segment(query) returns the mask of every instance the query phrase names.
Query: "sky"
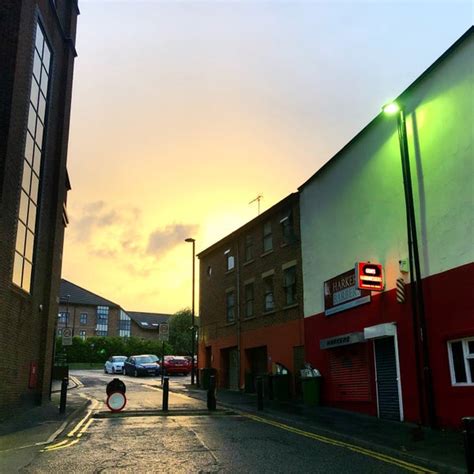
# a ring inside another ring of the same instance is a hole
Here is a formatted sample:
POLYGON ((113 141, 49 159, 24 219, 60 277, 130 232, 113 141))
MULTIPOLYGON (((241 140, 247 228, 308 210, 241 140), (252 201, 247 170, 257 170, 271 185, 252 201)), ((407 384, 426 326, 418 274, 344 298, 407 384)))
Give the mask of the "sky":
POLYGON ((256 203, 248 204, 262 193, 261 210, 268 209, 300 186, 379 113, 381 105, 398 95, 474 23, 472 1, 250 1, 199 1, 81 0, 76 46, 78 52, 75 67, 68 159, 68 167, 72 188, 67 199, 70 224, 66 230, 62 277, 121 305, 125 310, 171 313, 191 306, 192 246, 183 239, 195 238, 197 254, 258 215, 256 203))

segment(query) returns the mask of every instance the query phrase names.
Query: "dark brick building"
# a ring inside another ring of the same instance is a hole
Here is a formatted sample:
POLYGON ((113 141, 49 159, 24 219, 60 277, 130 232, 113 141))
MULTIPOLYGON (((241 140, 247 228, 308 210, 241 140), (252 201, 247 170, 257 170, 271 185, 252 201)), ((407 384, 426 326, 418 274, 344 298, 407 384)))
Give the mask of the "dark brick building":
POLYGON ((218 370, 218 382, 221 387, 252 390, 256 375, 274 373, 284 367, 293 375, 297 375, 304 361, 303 300, 299 221, 299 197, 295 192, 262 214, 198 255, 200 262, 200 310, 199 367, 212 367, 218 370))
POLYGON ((57 323, 57 335, 62 336, 62 330, 66 327, 71 328, 73 336, 85 338, 93 336, 138 337, 144 339, 158 339, 158 329, 160 323, 167 322, 171 315, 167 314, 124 311, 120 305, 68 281, 62 278, 60 288, 60 302, 57 323))
POLYGON ((0 359, 0 416, 10 413, 13 407, 41 402, 49 394, 54 334, 64 232, 67 219, 65 204, 69 182, 67 177, 66 164, 74 61, 76 56, 75 43, 78 6, 75 0, 56 2, 49 0, 1 0, 0 5, 0 299, 0 344, 2 355, 0 359))

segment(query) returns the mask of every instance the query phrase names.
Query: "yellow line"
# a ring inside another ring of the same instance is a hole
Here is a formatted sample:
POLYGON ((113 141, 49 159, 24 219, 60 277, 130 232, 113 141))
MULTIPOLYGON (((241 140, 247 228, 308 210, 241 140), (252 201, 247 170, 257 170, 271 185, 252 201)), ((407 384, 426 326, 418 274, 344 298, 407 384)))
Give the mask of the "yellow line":
POLYGON ((77 435, 77 438, 79 438, 85 433, 88 428, 92 423, 95 420, 92 418, 90 418, 86 424, 83 427, 77 435))
POLYGON ((74 428, 73 430, 69 432, 67 436, 70 437, 74 436, 74 435, 80 428, 85 421, 91 416, 92 412, 92 411, 89 410, 87 414, 82 418, 74 428))
POLYGON ((46 448, 40 452, 48 452, 62 449, 70 447, 74 445, 80 441, 79 439, 76 439, 71 441, 70 440, 69 444, 61 445, 63 446, 51 447, 46 448))
POLYGON ((61 442, 50 445, 43 449, 47 449, 52 448, 63 445, 70 441, 70 440, 67 439, 61 442))
POLYGON ((311 433, 281 423, 256 416, 250 414, 242 413, 242 415, 253 420, 261 423, 268 424, 287 431, 331 445, 342 447, 350 450, 382 461, 388 463, 396 465, 412 472, 435 474, 435 472, 419 466, 379 453, 354 445, 311 433))

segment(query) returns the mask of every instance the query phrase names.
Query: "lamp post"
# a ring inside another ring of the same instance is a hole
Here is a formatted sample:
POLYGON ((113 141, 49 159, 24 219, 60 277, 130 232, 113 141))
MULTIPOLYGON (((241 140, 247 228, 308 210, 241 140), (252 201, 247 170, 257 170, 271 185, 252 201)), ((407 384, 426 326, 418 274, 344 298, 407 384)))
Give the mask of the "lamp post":
POLYGON ((382 107, 383 112, 389 115, 397 114, 397 120, 398 134, 402 167, 407 223, 407 232, 411 287, 412 293, 411 297, 414 332, 415 352, 417 371, 417 378, 419 394, 420 414, 423 422, 425 420, 423 398, 423 391, 428 409, 428 422, 431 427, 436 427, 436 415, 430 363, 429 359, 428 336, 426 329, 425 309, 416 226, 416 221, 408 146, 405 109, 396 102, 392 102, 382 107), (420 360, 419 347, 420 341, 422 349, 423 374, 420 373, 420 360))
POLYGON ((194 359, 195 351, 195 239, 191 238, 186 238, 184 242, 192 243, 192 345, 191 376, 191 384, 194 385, 195 381, 195 363, 194 359))

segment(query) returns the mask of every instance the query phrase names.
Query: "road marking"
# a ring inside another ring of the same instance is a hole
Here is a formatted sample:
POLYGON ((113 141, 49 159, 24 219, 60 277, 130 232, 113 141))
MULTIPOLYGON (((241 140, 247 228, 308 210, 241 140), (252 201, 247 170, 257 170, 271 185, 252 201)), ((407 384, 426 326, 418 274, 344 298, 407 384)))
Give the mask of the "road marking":
POLYGON ((90 416, 91 416, 92 412, 91 410, 88 410, 87 414, 83 417, 73 429, 73 430, 70 431, 67 436, 70 437, 74 436, 74 435, 86 421, 90 416))
POLYGON ((85 424, 77 435, 77 438, 83 437, 81 436, 86 432, 88 428, 92 423, 94 420, 94 418, 90 418, 86 424, 85 424))
POLYGON ((293 433, 328 444, 345 448, 350 450, 379 460, 388 463, 395 465, 409 471, 417 473, 424 473, 435 474, 436 471, 433 471, 411 463, 380 453, 341 441, 340 441, 295 428, 278 422, 253 415, 241 412, 242 416, 246 417, 254 421, 270 425, 293 433))
POLYGON ((58 445, 54 447, 48 447, 40 451, 43 452, 49 452, 53 451, 70 447, 76 444, 81 440, 77 439, 76 439, 71 441, 69 440, 67 440, 65 441, 69 443, 60 446, 58 445))

